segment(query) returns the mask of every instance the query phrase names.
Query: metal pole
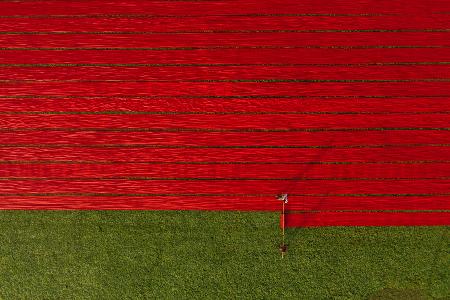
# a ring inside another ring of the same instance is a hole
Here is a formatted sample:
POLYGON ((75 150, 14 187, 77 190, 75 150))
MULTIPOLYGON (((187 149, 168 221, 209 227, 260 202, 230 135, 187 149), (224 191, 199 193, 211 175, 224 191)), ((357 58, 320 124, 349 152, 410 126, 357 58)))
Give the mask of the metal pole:
POLYGON ((287 249, 287 247, 285 244, 285 205, 288 201, 288 195, 286 194, 280 194, 282 195, 278 195, 277 198, 278 200, 282 201, 282 212, 281 217, 282 237, 282 243, 279 248, 281 252, 282 257, 283 259, 287 249))
POLYGON ((282 253, 282 258, 284 258, 285 250, 285 217, 285 201, 283 201, 282 206, 282 248, 281 255, 282 253))

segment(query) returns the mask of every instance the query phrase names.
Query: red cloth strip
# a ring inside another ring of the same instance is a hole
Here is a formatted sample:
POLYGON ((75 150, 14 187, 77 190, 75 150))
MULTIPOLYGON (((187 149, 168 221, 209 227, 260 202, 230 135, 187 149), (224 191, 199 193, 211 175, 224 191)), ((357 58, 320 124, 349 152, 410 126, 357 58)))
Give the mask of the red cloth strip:
POLYGON ((162 82, 146 83, 133 82, 119 83, 89 82, 83 83, 36 82, 32 83, 2 83, 0 90, 1 95, 9 96, 20 95, 40 95, 44 96, 59 95, 82 96, 86 95, 95 96, 147 95, 160 96, 201 96, 205 95, 218 96, 232 96, 236 95, 247 96, 298 96, 351 96, 367 95, 414 96, 418 95, 433 96, 441 96, 447 92, 449 82, 417 82, 411 83, 407 82, 357 83, 332 83, 276 82, 186 82, 181 83, 173 82, 162 82))
POLYGON ((435 226, 450 225, 450 212, 365 212, 311 212, 307 213, 288 213, 285 217, 286 227, 305 227, 328 226, 435 226))
POLYGON ((0 177, 39 177, 43 178, 58 177, 72 178, 89 177, 114 177, 139 176, 159 178, 251 178, 257 179, 282 178, 288 180, 299 181, 298 185, 310 184, 305 180, 311 180, 341 178, 362 178, 361 183, 370 178, 408 178, 412 179, 449 177, 450 160, 446 163, 399 162, 389 163, 369 163, 347 164, 352 162, 338 162, 330 164, 309 164, 298 160, 287 164, 266 164, 261 156, 260 164, 245 163, 235 164, 231 161, 213 162, 202 164, 196 164, 192 162, 168 163, 149 162, 133 163, 110 161, 84 161, 80 162, 68 161, 62 162, 53 160, 45 161, 14 161, 0 160, 0 177))
POLYGON ((334 30, 338 29, 345 30, 376 29, 382 28, 389 29, 441 29, 450 27, 450 21, 447 15, 443 14, 425 15, 408 15, 354 16, 350 18, 338 16, 286 16, 282 17, 274 16, 260 16, 256 18, 249 16, 227 16, 228 22, 224 22, 224 17, 217 16, 185 17, 181 23, 178 17, 153 18, 107 17, 85 18, 67 18, 63 21, 59 18, 30 18, 16 19, 12 23, 10 19, 0 19, 0 31, 19 31, 23 32, 44 31, 50 32, 61 31, 84 31, 88 32, 97 31, 151 31, 170 32, 183 30, 190 31, 216 30, 220 31, 229 30, 309 30, 313 28, 317 30, 334 30))
MULTIPOLYGON (((348 67, 338 66, 306 66, 298 67, 290 66, 224 66, 194 67, 179 66, 165 67, 106 67, 102 66, 78 67, 6 67, 0 68, 0 80, 25 80, 30 81, 34 80, 61 81, 65 80, 94 81, 158 81, 167 82, 174 81, 225 80, 265 80, 269 79, 286 80, 359 81, 393 81, 397 80, 410 81, 418 81, 450 78, 450 65, 431 65, 413 66, 409 65, 381 66, 352 66, 348 67)), ((411 61, 411 53, 406 54, 405 52, 415 52, 420 50, 423 54, 423 59, 417 58, 415 59, 425 61, 432 55, 434 60, 445 62, 446 58, 437 56, 437 52, 445 52, 441 49, 402 49, 401 52, 405 54, 404 61, 411 61)), ((377 58, 367 57, 365 51, 360 56, 361 60, 367 62, 377 58)), ((79 60, 86 51, 78 51, 79 55, 75 56, 72 60, 79 60)), ((55 59, 58 52, 48 52, 46 54, 53 54, 50 59, 55 59)), ((450 49, 449 47, 443 55, 450 56, 450 49)), ((394 61, 390 52, 388 61, 394 61)), ((178 62, 185 58, 178 56, 178 62)), ((265 105, 271 105, 270 101, 266 101, 265 105)), ((379 52, 384 52, 384 49, 378 49, 379 52)), ((281 59, 289 60, 282 55, 281 59)), ((296 56, 295 60, 300 60, 300 57, 296 56)), ((7 59, 3 55, 0 59, 7 59)), ((359 56, 350 56, 354 59, 359 56)), ((420 100, 415 104, 420 105, 420 100)), ((331 62, 332 57, 328 56, 331 62)), ((6 54, 11 54, 9 50, 6 54)), ((306 57, 301 58, 306 61, 306 57)))
POLYGON ((394 2, 385 0, 365 0, 356 2, 352 0, 329 0, 325 1, 307 0, 302 1, 292 0, 273 0, 263 1, 245 0, 189 1, 152 1, 140 0, 112 2, 107 2, 100 0, 89 1, 89 5, 83 0, 79 1, 61 2, 57 0, 50 1, 14 1, 2 3, 2 15, 74 15, 85 14, 89 15, 98 14, 125 14, 170 15, 182 16, 189 15, 206 15, 211 14, 215 15, 246 14, 357 14, 417 14, 421 15, 439 12, 447 12, 450 8, 449 2, 445 0, 434 0, 432 4, 425 0, 403 0, 394 2))
MULTIPOLYGON (((325 98, 321 97, 313 98, 271 98, 257 97, 249 99, 245 98, 192 98, 172 97, 168 99, 163 97, 137 98, 110 97, 92 98, 79 97, 69 98, 4 98, 0 97, 0 109, 4 112, 21 112, 25 111, 46 112, 55 112, 62 111, 69 112, 130 111, 153 112, 237 112, 253 113, 264 112, 299 112, 326 112, 330 113, 343 112, 363 113, 368 112, 390 112, 394 113, 441 112, 450 111, 447 97, 387 98, 325 98)), ((408 126, 416 126, 409 122, 408 126)), ((281 114, 278 118, 285 118, 281 114)))
MULTIPOLYGON (((95 129, 82 129, 88 131, 81 131, 77 132, 75 128, 65 131, 61 131, 70 126, 62 123, 54 129, 39 131, 20 131, 2 132, 0 136, 0 145, 17 144, 45 144, 49 145, 56 144, 91 145, 114 144, 158 145, 171 146, 209 146, 213 145, 228 146, 241 146, 243 140, 247 140, 246 146, 276 146, 280 145, 298 147, 328 147, 331 141, 333 147, 351 147, 390 144, 399 141, 405 145, 418 144, 450 144, 450 128, 443 130, 414 130, 414 128, 403 130, 366 131, 363 127, 362 131, 353 131, 349 128, 347 132, 229 132, 217 132, 213 133, 205 132, 200 133, 186 132, 157 132, 134 132, 109 132, 95 131, 95 129)), ((101 116, 92 116, 101 120, 101 116)))
POLYGON ((198 149, 168 148, 159 149, 124 146, 120 148, 85 148, 70 146, 59 148, 40 146, 31 147, 23 146, 16 146, 0 147, 0 157, 4 160, 108 160, 127 162, 138 162, 145 161, 168 162, 187 161, 198 162, 221 161, 256 162, 328 161, 350 161, 354 162, 400 160, 450 160, 450 152, 447 146, 425 146, 409 147, 401 146, 381 148, 352 148, 330 149, 302 149, 290 148, 286 149, 272 148, 202 148, 198 149))
POLYGON ((313 45, 328 46, 363 46, 386 45, 406 46, 412 44, 418 46, 450 46, 450 32, 316 32, 312 33, 298 32, 278 32, 274 33, 210 33, 150 34, 56 34, 0 34, 0 46, 5 47, 42 47, 116 47, 120 45, 124 47, 181 47, 242 46, 309 46, 313 45))
MULTIPOLYGON (((340 128, 390 128, 394 127, 411 128, 448 128, 450 123, 450 114, 424 114, 419 117, 415 114, 400 114, 394 117, 390 115, 335 115, 331 114, 323 115, 205 115, 147 115, 143 114, 109 115, 90 115, 82 114, 80 115, 3 115, 0 119, 0 128, 4 129, 9 128, 63 128, 67 127, 74 128, 158 128, 162 129, 187 128, 220 129, 224 130, 239 129, 283 129, 340 128)), ((402 140, 391 139, 389 134, 386 134, 384 140, 377 140, 370 144, 385 143, 402 143, 402 140)), ((247 144, 243 140, 242 145, 247 144)))
POLYGON ((178 194, 183 193, 210 194, 256 194, 275 195, 282 191, 289 189, 292 194, 321 195, 376 195, 421 195, 425 196, 442 193, 450 194, 450 179, 443 179, 421 180, 422 179, 388 181, 384 180, 367 180, 362 182, 347 180, 315 180, 304 183, 298 181, 293 183, 277 180, 197 180, 193 178, 189 180, 139 180, 119 179, 101 180, 97 178, 75 179, 66 179, 26 180, 20 179, 1 180, 0 194, 21 193, 87 193, 124 193, 128 194, 141 193, 149 193, 153 194, 164 193, 178 194))
MULTIPOLYGON (((41 196, 29 195, 0 196, 0 209, 105 209, 162 210, 166 209, 173 210, 187 209, 198 210, 231 210, 254 211, 280 211, 281 202, 274 200, 273 196, 256 197, 252 196, 192 196, 186 195, 176 196, 166 195, 127 196, 83 195, 54 195, 41 196)), ((290 196, 289 208, 297 210, 316 210, 321 208, 334 209, 351 209, 355 210, 362 209, 384 209, 389 210, 396 209, 403 210, 407 209, 424 210, 450 210, 450 196, 416 197, 303 197, 290 196)))
MULTIPOLYGON (((281 48, 248 48, 230 49, 225 47, 236 47, 237 43, 219 48, 183 50, 178 47, 167 50, 161 45, 147 45, 145 50, 133 48, 129 50, 99 49, 63 50, 45 50, 54 47, 93 47, 88 45, 37 45, 31 44, 39 36, 29 35, 24 37, 28 50, 23 49, 23 45, 0 45, 14 50, 1 51, 0 64, 19 64, 45 64, 126 64, 122 66, 116 66, 111 73, 111 67, 102 67, 82 68, 68 67, 74 76, 86 71, 86 79, 92 78, 92 73, 99 72, 95 79, 113 79, 115 75, 125 79, 143 78, 152 78, 165 71, 167 77, 161 79, 202 79, 209 73, 208 79, 217 79, 219 74, 232 79, 244 79, 250 75, 267 74, 263 79, 274 78, 284 78, 289 75, 296 79, 305 77, 313 79, 371 79, 410 79, 413 71, 417 68, 416 74, 413 78, 422 78, 427 74, 427 78, 446 78, 450 65, 438 65, 437 62, 447 62, 450 55, 450 47, 441 47, 441 40, 432 48, 389 48, 389 43, 379 43, 383 48, 367 49, 370 45, 361 42, 361 49, 347 47, 358 46, 348 42, 341 48, 314 48, 321 46, 313 41, 302 46, 306 48, 282 48, 292 46, 290 42, 280 45, 281 48), (155 66, 134 68, 132 64, 156 64, 155 66), (273 66, 261 66, 257 64, 282 64, 273 66), (232 64, 238 66, 232 67, 219 64, 232 64), (45 48, 42 50, 33 50, 34 47, 45 48), (434 75, 429 72, 436 67, 434 75), (201 64, 197 67, 190 66, 191 64, 201 64), (401 67, 395 63, 406 63, 401 67), (303 64, 300 66, 289 66, 293 64, 303 64), (391 77, 393 72, 398 77, 391 77), (175 64, 186 64, 180 67, 175 64), (376 65, 384 62, 386 65, 376 65), (109 75, 103 78, 103 74, 109 75), (174 66, 163 66, 169 64, 174 66)), ((57 75, 63 67, 44 68, 43 72, 57 75)), ((133 46, 116 41, 110 47, 128 48, 133 46)), ((260 47, 271 47, 270 37, 265 37, 260 47)), ((22 69, 6 68, 0 72, 14 72, 22 69)), ((95 41, 104 41, 104 36, 94 36, 95 41)), ((214 35, 203 35, 205 41, 214 35)), ((133 36, 133 40, 140 40, 142 36, 133 36)), ((14 40, 20 36, 10 36, 14 40)), ((418 45, 410 42, 406 45, 418 45)), ((83 40, 87 36, 82 34, 83 40)))

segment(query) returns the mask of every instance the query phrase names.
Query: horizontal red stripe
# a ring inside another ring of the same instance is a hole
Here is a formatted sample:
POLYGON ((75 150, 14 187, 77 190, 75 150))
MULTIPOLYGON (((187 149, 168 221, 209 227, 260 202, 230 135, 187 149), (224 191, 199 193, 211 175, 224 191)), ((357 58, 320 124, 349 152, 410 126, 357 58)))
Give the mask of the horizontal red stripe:
MULTIPOLYGON (((224 146, 239 146, 244 144, 250 146, 321 146, 326 145, 341 146, 387 144, 401 143, 406 144, 450 144, 450 130, 444 131, 421 131, 409 130, 407 131, 385 131, 329 132, 252 132, 236 133, 232 132, 208 133, 197 133, 193 132, 175 133, 147 132, 97 132, 93 131, 85 132, 40 131, 22 132, 2 132, 0 136, 0 144, 62 144, 85 145, 118 144, 166 145, 203 146, 217 145, 224 146)), ((45 126, 45 116, 41 120, 45 126)), ((96 116, 100 120, 103 116, 96 116)))
MULTIPOLYGON (((161 196, 143 197, 123 196, 115 197, 97 196, 93 197, 73 196, 7 196, 0 199, 0 209, 125 209, 142 210, 146 209, 155 210, 177 210, 181 209, 202 210, 240 210, 253 211, 257 210, 272 211, 281 211, 280 202, 273 197, 254 197, 232 196, 221 197, 177 196, 161 196)), ((321 208, 332 209, 412 209, 416 210, 425 209, 448 210, 450 206, 449 197, 297 197, 289 197, 296 200, 296 203, 289 203, 289 209, 308 210, 321 208)))
POLYGON ((0 209, 75 209, 86 210, 90 209, 97 210, 101 209, 118 210, 177 210, 181 209, 192 210, 276 210, 279 203, 272 197, 203 197, 183 196, 161 197, 156 196, 152 197, 80 197, 73 196, 69 197, 37 197, 33 196, 27 197, 13 197, 9 196, 0 198, 0 209))
MULTIPOLYGON (((253 80, 260 79, 264 80, 271 79, 334 80, 414 80, 444 78, 450 78, 450 64, 448 65, 408 66, 380 66, 358 67, 345 67, 331 66, 323 67, 313 66, 291 67, 265 67, 261 66, 219 67, 101 67, 10 67, 0 68, 0 80, 81 80, 85 81, 94 80, 119 80, 130 81, 137 80, 160 81, 219 80, 240 80, 244 79, 253 80)), ((431 52, 435 49, 426 49, 431 52)), ((448 53, 450 57, 450 47, 448 53)))
POLYGON ((273 16, 261 16, 255 17, 247 16, 221 17, 217 16, 197 17, 186 17, 181 20, 175 17, 171 18, 107 18, 57 19, 15 19, 13 23, 8 19, 0 19, 0 31, 89 31, 158 31, 165 32, 185 30, 185 31, 220 30, 322 30, 342 29, 347 30, 370 29, 434 29, 450 28, 450 21, 447 15, 443 14, 427 15, 400 15, 338 17, 334 16, 287 16, 283 17, 273 16))
POLYGON ((287 227, 301 227, 324 226, 425 226, 450 225, 450 212, 418 212, 414 213, 404 212, 320 212, 318 213, 294 214, 287 214, 286 216, 285 223, 287 227))
MULTIPOLYGON (((58 64, 67 63, 90 64, 189 64, 307 64, 342 64, 416 62, 447 62, 450 55, 450 48, 413 48, 409 49, 399 48, 364 49, 320 49, 315 48, 273 49, 258 48, 256 49, 216 49, 182 50, 167 51, 163 50, 109 50, 105 51, 93 50, 71 50, 59 51, 37 50, 14 50, 2 51, 0 58, 0 63, 7 64, 58 64)), ((257 71, 262 69, 266 75, 283 73, 308 74, 314 77, 313 73, 334 75, 340 69, 327 68, 315 66, 305 66, 287 69, 276 66, 276 68, 264 68, 260 66, 248 68, 241 67, 232 69, 220 66, 224 72, 239 75, 247 70, 257 71)), ((155 72, 165 72, 167 76, 177 76, 182 79, 189 70, 196 70, 198 77, 220 68, 205 66, 196 68, 188 67, 153 68, 147 69, 138 68, 138 73, 148 69, 146 78, 150 76, 155 72)), ((343 75, 356 72, 354 76, 367 69, 369 77, 371 72, 382 74, 384 70, 389 73, 397 70, 405 70, 409 68, 390 65, 385 67, 373 66, 359 70, 355 67, 343 71, 343 75)), ((436 67, 436 73, 430 78, 442 78, 447 77, 449 66, 418 66, 426 71, 436 67)), ((28 36, 29 40, 20 46, 15 47, 34 47, 37 45, 30 44, 37 36, 28 36)), ((112 47, 129 46, 124 42, 115 42, 112 47)), ((110 68, 101 69, 97 67, 90 72, 107 72, 110 68)), ((59 70, 46 68, 45 72, 51 74, 59 70)), ((115 71, 126 72, 128 68, 120 67, 115 71)), ((263 42, 264 46, 271 41, 268 36, 263 42)), ((104 36, 95 36, 99 42, 104 36)), ((71 67, 69 72, 77 72, 75 68, 71 67)), ((6 69, 1 72, 15 71, 13 69, 6 69)), ((209 41, 209 36, 205 34, 204 39, 209 41)), ((422 74, 417 74, 415 78, 421 78, 422 74)), ((408 45, 416 45, 411 41, 408 45)), ((408 69, 419 67, 414 65, 408 69)), ((140 40, 140 36, 133 39, 140 40)), ((399 75, 406 75, 397 71, 399 75)))
POLYGON ((433 45, 450 46, 450 32, 348 32, 334 33, 220 33, 208 34, 202 33, 180 34, 141 34, 137 35, 131 34, 73 34, 11 35, 0 35, 0 44, 4 47, 47 47, 115 47, 119 45, 129 47, 189 47, 212 46, 308 46, 312 45, 329 46, 342 46, 405 45, 428 46, 433 45))
POLYGON ((137 181, 123 180, 70 180, 10 180, 2 181, 0 185, 0 193, 122 193, 196 193, 205 193, 272 194, 287 192, 295 194, 312 194, 316 195, 331 194, 416 194, 431 193, 435 194, 450 193, 450 180, 425 180, 415 179, 394 181, 378 180, 369 180, 364 182, 319 180, 304 182, 300 181, 296 182, 273 180, 259 180, 237 181, 222 180, 212 181, 205 180, 191 181, 181 181, 159 180, 150 181, 142 180, 137 181))
POLYGON ((0 95, 65 95, 80 96, 84 95, 101 96, 140 95, 165 96, 175 96, 186 95, 191 96, 216 95, 220 96, 247 95, 290 96, 294 95, 311 96, 343 96, 376 95, 407 96, 423 95, 438 96, 446 92, 449 82, 390 83, 230 83, 226 82, 204 83, 162 83, 158 82, 146 83, 56 83, 39 82, 35 83, 3 83, 0 87, 0 95))
POLYGON ((132 176, 168 178, 289 178, 295 181, 301 181, 305 178, 313 179, 352 178, 417 178, 450 177, 450 163, 402 164, 357 164, 353 165, 337 164, 273 164, 269 165, 247 164, 216 164, 200 165, 178 164, 83 164, 76 163, 70 164, 52 163, 50 164, 2 164, 0 170, 0 177, 65 177, 69 178, 92 177, 109 177, 132 176))
MULTIPOLYGON (((289 210, 305 211, 330 210, 450 210, 450 197, 446 196, 414 196, 376 197, 372 196, 368 197, 359 197, 331 196, 315 197, 289 196, 289 202, 287 206, 289 210)), ((273 209, 280 211, 280 202, 277 207, 273 209)), ((292 212, 288 214, 294 214, 292 212)))
MULTIPOLYGON (((0 97, 0 111, 9 112, 34 111, 39 112, 56 111, 81 111, 85 112, 106 111, 133 111, 162 112, 244 112, 248 113, 257 112, 375 112, 395 112, 399 113, 418 112, 434 112, 449 111, 448 104, 450 98, 425 97, 411 98, 296 98, 287 99, 279 98, 257 98, 253 99, 227 98, 218 99, 204 98, 154 98, 150 99, 113 97, 107 98, 58 98, 54 99, 38 98, 15 98, 9 99, 0 97)), ((416 124, 407 124, 412 127, 416 124)))
POLYGON ((373 14, 386 13, 390 14, 395 13, 404 14, 408 13, 425 14, 435 12, 444 12, 450 9, 449 1, 441 0, 436 0, 431 3, 423 0, 405 1, 405 0, 393 2, 384 0, 380 1, 368 0, 356 2, 348 0, 317 1, 313 0, 301 1, 290 0, 276 1, 272 0, 263 2, 250 0, 236 1, 184 1, 180 2, 152 1, 137 0, 124 2, 108 2, 97 0, 86 3, 86 1, 78 1, 62 2, 55 0, 47 1, 2 2, 2 15, 43 15, 54 14, 58 15, 95 14, 140 14, 163 15, 199 15, 211 14, 215 15, 222 14, 246 14, 250 13, 263 14, 287 14, 304 13, 353 14, 368 13, 373 14))
MULTIPOLYGON (((272 115, 100 115, 3 115, 0 119, 0 128, 46 128, 51 127, 72 128, 153 128, 168 129, 172 128, 235 129, 257 128, 264 129, 323 128, 348 128, 355 127, 359 128, 374 127, 449 127, 450 115, 444 114, 440 115, 430 114, 421 115, 420 119, 416 114, 401 114, 394 117, 390 115, 272 115)), ((386 142, 391 138, 386 134, 386 142)))
POLYGON ((321 161, 356 161, 360 162, 371 161, 404 160, 450 160, 450 154, 449 147, 434 147, 430 146, 416 147, 402 147, 373 148, 311 149, 273 149, 269 148, 253 149, 217 149, 213 148, 197 149, 163 149, 141 148, 78 148, 74 147, 54 148, 37 147, 33 148, 22 147, 6 148, 0 148, 0 157, 4 160, 108 160, 131 162, 148 161, 166 162, 189 161, 197 162, 220 161, 261 162, 321 161))

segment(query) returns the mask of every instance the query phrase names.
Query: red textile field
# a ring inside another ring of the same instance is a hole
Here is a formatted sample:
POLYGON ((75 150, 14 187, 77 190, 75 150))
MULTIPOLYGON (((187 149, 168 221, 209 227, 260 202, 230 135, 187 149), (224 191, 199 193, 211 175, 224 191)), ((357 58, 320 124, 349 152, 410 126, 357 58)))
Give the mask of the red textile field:
POLYGON ((385 1, 209 0, 181 1, 164 0, 91 1, 0 1, 0 209, 50 209, 251 210, 280 211, 281 205, 274 195, 289 193, 287 226, 372 225, 450 225, 450 1, 385 1))

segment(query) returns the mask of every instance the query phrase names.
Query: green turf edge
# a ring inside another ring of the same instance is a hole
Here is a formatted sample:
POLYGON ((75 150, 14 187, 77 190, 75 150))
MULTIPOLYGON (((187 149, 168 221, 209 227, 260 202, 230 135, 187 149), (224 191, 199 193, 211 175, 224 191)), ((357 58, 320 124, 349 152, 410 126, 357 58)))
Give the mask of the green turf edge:
POLYGON ((282 260, 277 249, 280 239, 277 213, 256 212, 145 211, 0 211, 0 299, 242 299, 450 299, 450 227, 369 227, 301 228, 287 230, 288 255, 282 260))

